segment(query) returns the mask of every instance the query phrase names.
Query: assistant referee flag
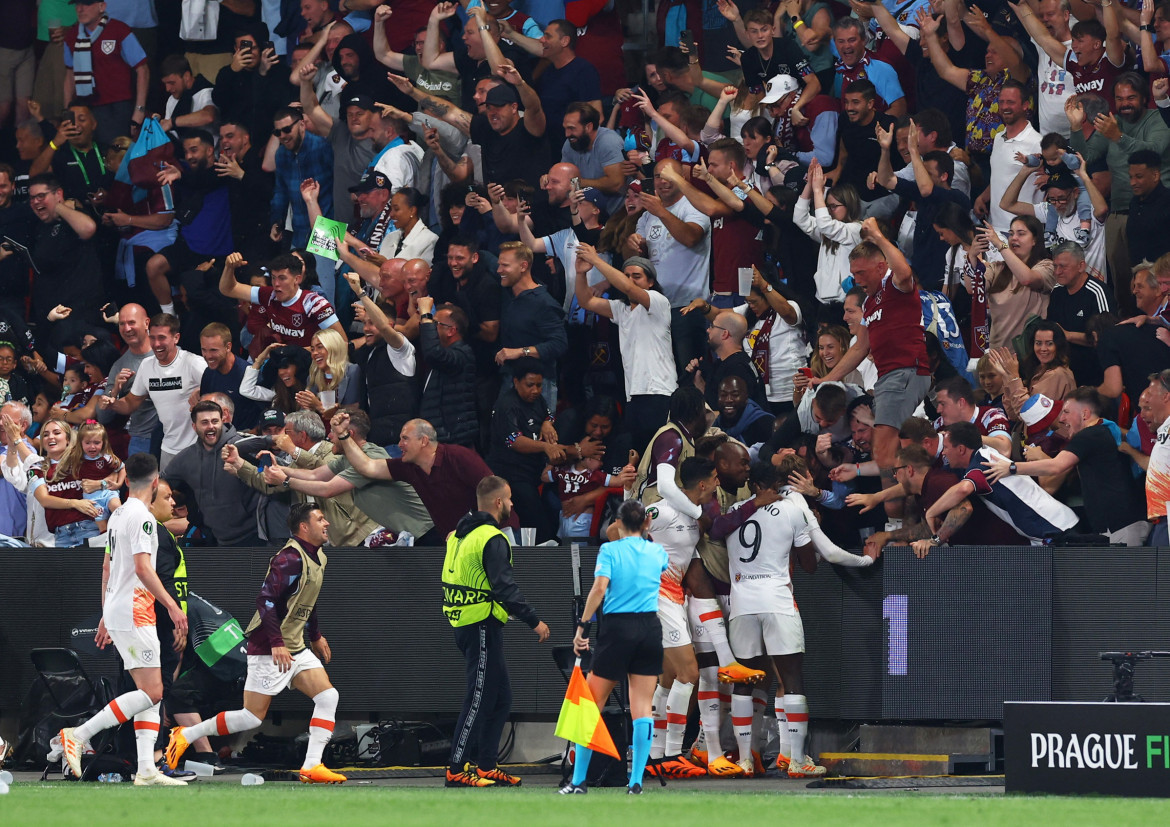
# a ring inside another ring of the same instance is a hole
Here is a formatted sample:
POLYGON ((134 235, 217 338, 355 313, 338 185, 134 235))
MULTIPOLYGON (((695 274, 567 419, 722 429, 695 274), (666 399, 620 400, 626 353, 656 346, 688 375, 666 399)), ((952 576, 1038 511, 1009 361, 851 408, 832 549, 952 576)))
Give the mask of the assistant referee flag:
POLYGON ((620 760, 617 750, 605 724, 580 667, 580 659, 577 659, 558 718, 555 731, 556 736, 620 760))

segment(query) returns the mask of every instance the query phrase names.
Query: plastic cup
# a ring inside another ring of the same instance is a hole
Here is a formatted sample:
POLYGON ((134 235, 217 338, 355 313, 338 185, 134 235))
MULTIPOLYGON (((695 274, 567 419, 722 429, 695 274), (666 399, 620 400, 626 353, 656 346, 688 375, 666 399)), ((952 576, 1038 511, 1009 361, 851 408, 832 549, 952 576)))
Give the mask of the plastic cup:
POLYGON ((191 760, 187 760, 184 767, 186 771, 193 772, 199 777, 214 777, 214 767, 208 764, 191 760))
POLYGON ((535 528, 533 527, 529 528, 523 527, 520 529, 521 535, 521 546, 530 547, 535 545, 535 528))
POLYGON ((11 785, 14 781, 12 773, 8 771, 0 771, 0 783, 11 785))
POLYGON ((9 784, 0 781, 0 795, 8 794, 9 790, 9 784))
POLYGON ((258 786, 264 784, 264 778, 260 775, 252 773, 247 773, 242 776, 241 781, 241 786, 258 786))

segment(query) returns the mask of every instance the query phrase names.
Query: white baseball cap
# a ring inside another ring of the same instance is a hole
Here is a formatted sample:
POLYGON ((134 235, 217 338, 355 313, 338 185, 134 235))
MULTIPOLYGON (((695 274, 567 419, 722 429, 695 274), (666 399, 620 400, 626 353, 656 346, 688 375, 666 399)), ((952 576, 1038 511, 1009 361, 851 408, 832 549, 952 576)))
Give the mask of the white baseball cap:
POLYGON ((780 74, 773 77, 767 82, 766 93, 760 103, 767 104, 772 104, 778 102, 786 95, 792 92, 797 91, 800 87, 798 81, 790 75, 784 74, 780 74))

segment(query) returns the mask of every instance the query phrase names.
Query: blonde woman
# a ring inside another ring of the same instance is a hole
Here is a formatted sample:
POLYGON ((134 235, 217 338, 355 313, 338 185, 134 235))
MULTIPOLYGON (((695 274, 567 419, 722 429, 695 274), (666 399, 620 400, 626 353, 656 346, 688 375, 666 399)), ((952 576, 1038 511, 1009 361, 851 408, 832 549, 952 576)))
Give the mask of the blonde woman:
POLYGON ((300 407, 322 414, 336 407, 360 403, 360 380, 358 367, 349 361, 347 343, 340 333, 332 329, 317 331, 311 340, 310 351, 311 362, 307 389, 296 393, 296 401, 300 407))

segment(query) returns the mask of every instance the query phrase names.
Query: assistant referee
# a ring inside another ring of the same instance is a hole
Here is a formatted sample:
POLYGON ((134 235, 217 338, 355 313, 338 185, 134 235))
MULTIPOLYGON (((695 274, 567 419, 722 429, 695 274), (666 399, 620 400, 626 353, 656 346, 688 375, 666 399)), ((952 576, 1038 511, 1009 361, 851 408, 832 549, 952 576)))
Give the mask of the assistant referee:
MULTIPOLYGON (((662 572, 668 567, 668 555, 663 547, 644 538, 651 521, 641 501, 627 499, 619 508, 617 528, 619 539, 602 545, 596 562, 594 583, 588 596, 574 640, 574 648, 578 655, 590 647, 588 636, 589 620, 599 607, 603 607, 604 623, 600 629, 587 682, 597 706, 603 708, 616 683, 628 674, 630 711, 633 721, 631 771, 627 793, 641 795, 644 770, 650 753, 653 727, 652 710, 653 696, 663 665, 662 632, 658 614, 658 595, 662 572)), ((573 780, 558 791, 562 794, 583 794, 587 792, 586 781, 592 750, 578 746, 576 750, 573 780)))
POLYGON ((509 483, 497 476, 486 476, 476 486, 477 511, 464 516, 448 538, 442 576, 444 614, 454 628, 455 641, 465 658, 467 692, 454 734, 450 764, 445 780, 448 787, 518 786, 522 780, 499 769, 497 762, 501 732, 511 710, 512 696, 503 650, 503 627, 511 614, 534 629, 541 643, 549 638, 549 629, 524 598, 513 578, 511 545, 499 527, 510 519, 512 504, 509 483))

